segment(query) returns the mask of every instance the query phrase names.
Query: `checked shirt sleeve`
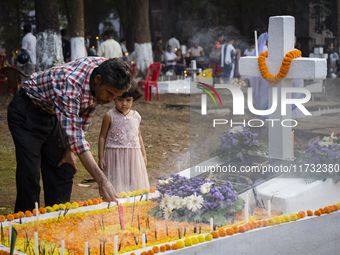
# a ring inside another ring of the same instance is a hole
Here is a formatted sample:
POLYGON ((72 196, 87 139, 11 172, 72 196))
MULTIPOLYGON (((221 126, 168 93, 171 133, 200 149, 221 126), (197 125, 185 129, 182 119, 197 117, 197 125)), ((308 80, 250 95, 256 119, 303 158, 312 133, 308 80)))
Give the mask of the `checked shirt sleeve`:
MULTIPOLYGON (((60 123, 60 124, 64 131, 69 144, 71 150, 78 155, 86 151, 90 150, 90 146, 85 139, 85 134, 84 127, 87 126, 87 130, 89 125, 84 125, 84 122, 80 112, 82 99, 81 95, 75 87, 71 86, 65 86, 68 88, 64 91, 59 91, 58 95, 55 98, 54 105, 56 114, 60 123)), ((86 121, 90 122, 93 115, 93 110, 92 115, 86 116, 86 121)))

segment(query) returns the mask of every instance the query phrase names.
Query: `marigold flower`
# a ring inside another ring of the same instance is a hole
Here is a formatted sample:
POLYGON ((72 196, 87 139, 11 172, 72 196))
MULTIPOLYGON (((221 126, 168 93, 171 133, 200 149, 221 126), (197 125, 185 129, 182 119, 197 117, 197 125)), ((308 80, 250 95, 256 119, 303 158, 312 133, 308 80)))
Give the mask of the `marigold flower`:
POLYGON ((219 236, 218 232, 214 231, 212 231, 211 234, 213 237, 214 238, 219 238, 219 236))
POLYGON ((226 234, 229 235, 233 235, 234 233, 234 231, 230 228, 229 227, 226 231, 226 234))
POLYGON ((135 255, 135 253, 133 252, 131 253, 129 254, 131 255, 135 255))
POLYGON ((103 202, 103 199, 100 197, 99 197, 96 199, 100 202, 99 203, 103 202))
POLYGON ((237 226, 232 226, 232 228, 230 229, 232 229, 234 233, 238 233, 239 231, 239 227, 237 226))
POLYGON ((152 250, 148 250, 147 255, 154 255, 154 251, 152 250))
POLYGON ((165 245, 161 245, 163 246, 160 246, 160 250, 161 252, 165 252, 167 249, 165 245))
POLYGON ((78 203, 79 207, 81 207, 85 204, 81 201, 76 202, 78 203))
POLYGON ((252 222, 251 224, 253 227, 253 229, 256 229, 258 226, 256 222, 252 222))
POLYGON ((185 238, 184 242, 185 246, 192 246, 192 242, 191 239, 187 237, 188 238, 185 238))
POLYGON ((199 242, 198 238, 196 237, 192 237, 191 240, 193 245, 196 244, 200 243, 199 242))
POLYGON ((142 190, 143 194, 149 194, 149 189, 144 189, 142 190))
POLYGON ((281 224, 282 223, 280 217, 278 216, 274 216, 273 219, 275 220, 275 224, 281 224))
POLYGON ((83 204, 83 206, 88 206, 88 201, 84 201, 83 204))
POLYGON ((322 214, 326 213, 325 212, 323 208, 319 208, 319 210, 321 213, 322 214))
POLYGON ((7 218, 3 215, 0 215, 0 222, 4 222, 6 219, 7 218))
POLYGON ((269 225, 269 224, 268 220, 264 220, 262 221, 263 223, 263 227, 265 227, 269 225))
POLYGON ((94 206, 95 205, 99 204, 99 201, 97 199, 93 199, 92 201, 94 206))
POLYGON ((20 218, 20 215, 18 213, 14 213, 13 215, 15 220, 16 219, 20 218))
POLYGON ((153 187, 150 187, 149 192, 152 193, 157 189, 155 186, 151 186, 153 187))
POLYGON ((177 243, 173 243, 175 244, 172 244, 171 249, 173 250, 177 250, 179 248, 177 243))
POLYGON ((180 248, 180 249, 185 247, 185 243, 181 240, 177 241, 178 248, 180 248))
POLYGON ((252 223, 248 223, 246 224, 248 229, 248 230, 252 230, 253 228, 253 227, 252 223))
POLYGON ((307 215, 309 216, 313 216, 313 212, 311 210, 307 210, 307 215))
POLYGON ((32 216, 32 212, 27 210, 25 213, 26 217, 31 217, 32 216))
POLYGON ((320 215, 322 214, 320 210, 316 210, 315 212, 314 210, 314 215, 318 216, 322 216, 320 215))
POLYGON ((171 245, 169 244, 165 244, 166 250, 170 250, 171 249, 171 245))
POLYGON ((291 215, 290 213, 290 220, 292 221, 296 221, 298 218, 297 214, 292 213, 291 215))
POLYGON ((339 209, 338 205, 333 205, 334 211, 338 211, 339 209))
MULTIPOLYGON (((213 238, 214 237, 210 234, 207 234, 205 237, 206 242, 207 241, 211 241, 213 238)), ((217 232, 216 231, 216 233, 217 233, 217 232)))
POLYGON ((147 251, 146 253, 145 251, 140 254, 142 255, 147 255, 147 251))
POLYGON ((221 237, 225 237, 227 235, 227 231, 223 229, 219 229, 218 233, 221 237))
POLYGON ((40 206, 39 211, 41 214, 46 214, 46 212, 47 212, 45 208, 41 207, 40 206))
POLYGON ((154 253, 159 253, 160 250, 158 246, 154 246, 152 249, 154 253))
POLYGON ((263 222, 261 221, 257 221, 257 223, 258 227, 262 227, 263 226, 263 222))
POLYGON ((203 235, 199 235, 198 238, 198 239, 200 243, 205 242, 205 237, 203 235))
POLYGON ((13 221, 14 219, 14 215, 10 214, 7 215, 7 220, 9 221, 13 221))
POLYGON ((238 232, 242 233, 246 232, 246 227, 243 225, 239 227, 239 231, 238 232))
POLYGON ((25 215, 24 212, 20 211, 18 211, 19 217, 19 218, 22 217, 22 218, 26 216, 25 215))
MULTIPOLYGON (((32 212, 35 217, 36 215, 36 209, 32 209, 34 210, 32 212)), ((38 211, 38 215, 40 215, 39 209, 38 211)))

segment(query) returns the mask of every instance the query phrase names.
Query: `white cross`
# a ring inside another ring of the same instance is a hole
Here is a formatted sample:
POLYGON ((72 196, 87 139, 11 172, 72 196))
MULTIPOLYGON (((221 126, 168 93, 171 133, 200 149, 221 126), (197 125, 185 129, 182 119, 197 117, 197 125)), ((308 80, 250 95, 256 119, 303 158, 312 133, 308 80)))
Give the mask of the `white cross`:
MULTIPOLYGON (((268 56, 266 59, 266 64, 270 74, 275 75, 279 72, 283 58, 286 54, 294 49, 295 19, 291 16, 275 16, 269 18, 268 49, 268 56)), ((317 58, 305 58, 301 57, 292 60, 289 70, 285 78, 281 80, 278 84, 273 83, 269 83, 269 91, 274 87, 278 87, 278 106, 276 111, 268 117, 271 119, 279 119, 280 123, 284 119, 291 119, 292 111, 287 109, 287 115, 281 117, 281 87, 292 87, 292 79, 298 78, 305 79, 322 79, 326 78, 327 70, 326 60, 317 58)), ((277 121, 275 126, 271 127, 271 122, 268 123, 269 131, 269 156, 275 158, 288 159, 293 157, 292 138, 292 131, 291 127, 284 127, 277 121)), ((241 57, 239 63, 239 70, 241 75, 260 77, 262 76, 258 65, 258 57, 241 57)), ((269 109, 271 105, 271 101, 269 98, 269 109)), ((269 95, 273 94, 269 92, 269 95)))

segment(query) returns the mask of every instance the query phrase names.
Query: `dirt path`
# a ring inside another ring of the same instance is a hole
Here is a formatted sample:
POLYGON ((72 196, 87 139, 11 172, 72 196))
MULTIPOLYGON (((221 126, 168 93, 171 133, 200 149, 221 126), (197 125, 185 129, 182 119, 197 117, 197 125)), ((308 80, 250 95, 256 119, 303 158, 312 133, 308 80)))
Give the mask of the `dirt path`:
MULTIPOLYGON (((158 176, 167 176, 171 173, 176 173, 189 167, 190 121, 190 117, 189 108, 167 108, 167 104, 188 104, 190 101, 190 95, 183 95, 168 94, 164 95, 160 95, 160 101, 145 102, 143 98, 134 103, 133 108, 137 110, 142 117, 141 127, 141 132, 147 153, 148 163, 147 167, 150 184, 155 186, 158 176)), ((3 91, 0 95, 0 214, 4 214, 13 213, 16 194, 15 177, 16 160, 15 159, 15 149, 12 138, 7 125, 7 109, 8 103, 3 91)), ((77 186, 91 177, 78 160, 78 166, 79 170, 74 179, 73 191, 71 201, 75 201, 98 197, 98 188, 96 183, 85 183, 91 187, 77 186)), ((113 107, 113 102, 111 104, 97 107, 97 111, 86 137, 90 144, 93 155, 97 160, 97 142, 100 130, 102 118, 106 111, 113 107)), ((43 206, 43 192, 41 195, 41 202, 43 206)), ((2 89, 6 92, 6 87, 2 89)))

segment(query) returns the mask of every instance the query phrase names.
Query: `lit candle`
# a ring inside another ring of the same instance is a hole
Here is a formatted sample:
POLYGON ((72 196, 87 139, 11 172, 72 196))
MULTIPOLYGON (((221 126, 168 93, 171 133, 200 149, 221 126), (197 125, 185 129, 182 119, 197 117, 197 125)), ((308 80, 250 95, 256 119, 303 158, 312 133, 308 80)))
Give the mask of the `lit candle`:
POLYGON ((248 213, 249 207, 249 199, 248 194, 246 194, 245 209, 245 214, 244 212, 246 223, 248 223, 249 217, 248 213))
POLYGON ((119 210, 121 221, 121 229, 124 230, 124 209, 122 204, 119 204, 119 210))
POLYGON ((88 255, 88 242, 85 242, 85 255, 88 255))
POLYGON ((11 244, 12 230, 12 224, 10 221, 9 226, 9 243, 11 244))
POLYGON ((114 255, 117 255, 118 253, 118 236, 115 235, 114 238, 114 255))
POLYGON ((62 240, 61 243, 61 255, 64 255, 64 247, 65 243, 64 245, 64 240, 62 240))
POLYGON ((257 32, 255 29, 254 33, 255 37, 255 45, 256 57, 258 57, 258 45, 257 36, 257 32))
POLYGON ((38 202, 35 202, 36 216, 36 220, 39 221, 39 211, 38 202))
POLYGON ((34 232, 35 247, 35 254, 39 254, 38 247, 38 233, 36 232, 34 232))
POLYGON ((272 201, 268 200, 268 218, 271 218, 271 202, 272 201))
POLYGON ((145 240, 146 240, 145 237, 145 233, 142 233, 142 247, 145 248, 146 247, 145 240))
POLYGON ((213 228, 213 218, 210 218, 210 231, 211 231, 215 230, 213 228))

